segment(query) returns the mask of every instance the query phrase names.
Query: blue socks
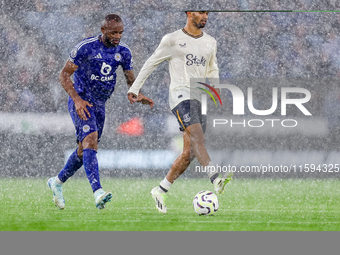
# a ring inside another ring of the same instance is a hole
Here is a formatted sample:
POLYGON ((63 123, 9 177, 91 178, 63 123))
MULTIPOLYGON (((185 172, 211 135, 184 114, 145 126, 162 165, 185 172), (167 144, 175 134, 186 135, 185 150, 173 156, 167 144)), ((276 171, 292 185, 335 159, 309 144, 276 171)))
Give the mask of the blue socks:
POLYGON ((83 152, 83 159, 80 159, 77 154, 77 150, 76 150, 72 153, 63 169, 62 169, 58 175, 59 180, 64 183, 65 182, 66 182, 69 177, 73 176, 78 169, 84 164, 85 171, 88 179, 92 188, 93 192, 97 191, 98 189, 102 188, 100 182, 99 176, 98 161, 96 156, 97 152, 95 150, 91 149, 84 149, 83 152))
POLYGON ((97 190, 102 188, 100 182, 99 176, 98 161, 96 156, 97 152, 93 149, 88 148, 83 150, 83 159, 85 171, 88 179, 94 193, 97 190))
POLYGON ((63 169, 62 169, 58 175, 59 180, 64 183, 69 177, 73 176, 78 169, 83 165, 83 160, 78 157, 77 153, 77 149, 72 153, 63 169))

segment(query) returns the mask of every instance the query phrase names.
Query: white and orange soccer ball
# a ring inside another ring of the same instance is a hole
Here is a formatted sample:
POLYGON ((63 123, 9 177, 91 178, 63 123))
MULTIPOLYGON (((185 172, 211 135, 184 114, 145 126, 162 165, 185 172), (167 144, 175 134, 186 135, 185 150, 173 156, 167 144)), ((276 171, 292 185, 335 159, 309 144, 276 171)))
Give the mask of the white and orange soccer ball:
POLYGON ((195 211, 198 215, 212 215, 217 212, 218 208, 219 208, 219 204, 217 196, 212 192, 210 191, 201 191, 195 195, 193 202, 193 206, 195 211))

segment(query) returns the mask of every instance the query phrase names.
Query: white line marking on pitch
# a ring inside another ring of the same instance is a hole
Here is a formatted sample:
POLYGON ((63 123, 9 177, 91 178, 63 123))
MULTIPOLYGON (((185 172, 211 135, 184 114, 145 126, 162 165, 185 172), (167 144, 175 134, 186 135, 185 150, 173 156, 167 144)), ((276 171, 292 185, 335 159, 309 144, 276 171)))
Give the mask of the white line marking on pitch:
MULTIPOLYGON (((309 212, 320 213, 338 213, 338 211, 327 211, 309 210, 295 210, 277 209, 268 210, 252 209, 236 209, 222 208, 217 209, 220 211, 237 211, 244 212, 242 211, 248 212, 246 211, 253 212, 288 212, 299 213, 304 212, 311 213, 309 212)), ((154 207, 127 207, 125 208, 122 209, 129 210, 154 210, 154 207)), ((166 208, 169 210, 185 210, 189 209, 186 207, 182 207, 184 208, 166 208)))
MULTIPOLYGON (((199 220, 183 221, 176 221, 150 220, 106 220, 100 219, 102 220, 50 220, 48 221, 61 222, 98 222, 96 221, 105 222, 111 222, 132 223, 147 223, 151 222, 156 223, 238 223, 257 224, 340 224, 340 222, 284 222, 262 221, 226 221, 216 220, 218 221, 211 220, 203 221, 199 220)), ((34 222, 36 221, 31 221, 23 220, 22 221, 30 222, 34 222)), ((210 217, 212 216, 208 216, 206 217, 210 217)))

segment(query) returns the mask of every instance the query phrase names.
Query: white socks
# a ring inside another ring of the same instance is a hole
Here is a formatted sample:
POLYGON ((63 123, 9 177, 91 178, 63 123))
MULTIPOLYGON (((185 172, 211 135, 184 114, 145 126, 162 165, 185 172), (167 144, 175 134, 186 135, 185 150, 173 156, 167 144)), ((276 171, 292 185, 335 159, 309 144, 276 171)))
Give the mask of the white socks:
POLYGON ((172 184, 172 183, 169 182, 166 178, 166 176, 160 183, 159 191, 163 193, 166 193, 170 188, 172 184))
POLYGON ((212 183, 214 184, 215 181, 219 175, 219 174, 216 168, 215 169, 215 164, 211 163, 213 162, 211 160, 208 165, 207 167, 206 165, 207 170, 206 168, 207 171, 206 171, 211 182, 212 183))
POLYGON ((209 178, 213 177, 217 172, 215 168, 215 164, 211 163, 213 162, 211 160, 208 165, 206 167, 207 171, 206 171, 207 173, 209 178), (213 171, 210 170, 213 169, 213 171))

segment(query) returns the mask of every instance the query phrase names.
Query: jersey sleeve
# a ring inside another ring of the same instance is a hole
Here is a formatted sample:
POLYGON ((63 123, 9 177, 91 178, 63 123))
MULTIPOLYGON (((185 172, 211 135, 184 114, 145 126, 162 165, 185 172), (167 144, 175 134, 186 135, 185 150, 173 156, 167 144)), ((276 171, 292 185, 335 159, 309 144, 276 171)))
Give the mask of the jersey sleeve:
POLYGON ((210 78, 219 78, 219 70, 217 60, 216 53, 217 55, 217 43, 215 39, 214 42, 214 50, 213 55, 210 59, 208 68, 208 72, 207 77, 210 78))
POLYGON ((121 65, 124 71, 131 70, 133 69, 133 59, 131 51, 127 48, 125 52, 124 53, 123 61, 121 65))
POLYGON ((71 62, 78 66, 79 66, 87 59, 87 55, 89 54, 87 49, 86 46, 81 46, 81 43, 77 44, 70 53, 69 60, 71 62))
POLYGON ((170 60, 172 52, 171 51, 171 47, 169 41, 168 35, 167 35, 162 38, 161 42, 153 54, 145 63, 142 68, 133 84, 130 88, 127 94, 132 93, 137 96, 141 88, 150 74, 151 74, 158 65, 164 61, 169 60, 170 60))

